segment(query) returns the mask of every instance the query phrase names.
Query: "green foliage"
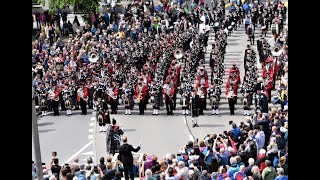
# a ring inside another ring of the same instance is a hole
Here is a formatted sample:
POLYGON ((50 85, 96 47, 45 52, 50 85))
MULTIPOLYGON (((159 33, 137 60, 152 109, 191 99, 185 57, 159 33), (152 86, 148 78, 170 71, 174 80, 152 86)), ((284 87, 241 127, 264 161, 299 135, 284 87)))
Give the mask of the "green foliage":
MULTIPOLYGON (((99 5, 95 0, 49 0, 49 11, 50 13, 54 13, 57 11, 57 7, 61 8, 61 10, 64 6, 68 5, 72 6, 80 12, 83 13, 88 14, 86 13, 91 13, 93 9, 98 9, 99 5)), ((37 0, 41 5, 45 5, 45 0, 37 0)))

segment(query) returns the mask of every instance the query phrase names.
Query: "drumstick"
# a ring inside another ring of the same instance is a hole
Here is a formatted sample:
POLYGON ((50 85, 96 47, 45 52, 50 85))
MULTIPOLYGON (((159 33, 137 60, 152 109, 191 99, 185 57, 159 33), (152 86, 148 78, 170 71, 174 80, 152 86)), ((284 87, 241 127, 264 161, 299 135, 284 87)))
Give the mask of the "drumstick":
POLYGON ((144 138, 141 138, 139 144, 140 147, 143 139, 144 138))

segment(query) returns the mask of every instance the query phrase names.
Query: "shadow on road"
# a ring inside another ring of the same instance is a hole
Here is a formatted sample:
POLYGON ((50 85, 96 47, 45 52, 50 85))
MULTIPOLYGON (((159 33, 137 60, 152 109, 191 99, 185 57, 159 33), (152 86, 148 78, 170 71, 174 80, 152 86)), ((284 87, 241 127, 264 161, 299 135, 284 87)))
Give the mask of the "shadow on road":
POLYGON ((41 123, 37 125, 39 126, 43 126, 55 124, 52 122, 45 122, 47 123, 41 123))
POLYGON ((137 130, 135 129, 123 129, 123 132, 135 132, 137 130))
POLYGON ((48 129, 46 130, 39 130, 39 133, 43 133, 53 131, 57 130, 55 129, 48 129))
POLYGON ((240 44, 238 43, 228 43, 228 45, 233 46, 238 46, 240 44))
POLYGON ((214 124, 200 124, 199 122, 199 126, 202 127, 223 127, 226 125, 214 124))

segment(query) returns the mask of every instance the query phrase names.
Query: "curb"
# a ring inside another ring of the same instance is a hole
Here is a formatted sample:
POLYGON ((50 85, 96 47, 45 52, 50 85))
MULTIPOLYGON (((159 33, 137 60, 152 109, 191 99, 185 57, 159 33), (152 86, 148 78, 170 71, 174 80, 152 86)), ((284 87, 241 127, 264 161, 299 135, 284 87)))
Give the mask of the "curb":
MULTIPOLYGON (((96 145, 95 140, 96 142, 96 124, 97 126, 96 120, 95 120, 93 128, 93 137, 92 142, 94 155, 94 159, 97 164, 97 158, 96 149, 96 145)), ((94 115, 93 117, 95 117, 94 115)))

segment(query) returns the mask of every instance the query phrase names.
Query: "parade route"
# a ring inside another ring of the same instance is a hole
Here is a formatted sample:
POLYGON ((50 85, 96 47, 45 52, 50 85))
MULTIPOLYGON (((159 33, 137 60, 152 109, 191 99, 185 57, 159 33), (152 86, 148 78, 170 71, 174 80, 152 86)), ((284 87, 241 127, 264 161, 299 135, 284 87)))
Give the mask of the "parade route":
MULTIPOLYGON (((238 105, 236 105, 235 114, 234 116, 230 116, 228 104, 227 100, 225 98, 225 85, 229 69, 234 61, 240 69, 241 79, 242 81, 244 70, 243 63, 244 51, 248 43, 244 30, 244 25, 241 25, 239 29, 233 32, 231 36, 228 37, 228 44, 225 57, 225 69, 226 73, 224 77, 224 81, 222 89, 220 111, 220 115, 211 115, 211 107, 207 103, 207 109, 209 110, 204 111, 205 116, 199 116, 198 120, 199 128, 192 128, 191 116, 186 116, 182 115, 181 105, 179 103, 179 99, 177 99, 177 107, 174 116, 167 116, 166 113, 165 106, 160 108, 159 116, 152 116, 152 106, 148 105, 144 116, 138 115, 138 108, 136 104, 131 116, 127 115, 124 115, 124 108, 120 104, 119 110, 117 115, 110 115, 111 120, 113 118, 117 119, 117 124, 122 125, 125 136, 127 136, 130 144, 136 146, 142 141, 141 153, 152 154, 157 155, 160 159, 167 153, 178 153, 179 149, 189 141, 192 141, 197 139, 201 140, 208 134, 214 133, 219 134, 223 133, 223 131, 232 129, 228 121, 232 121, 238 124, 244 120, 243 111, 240 99, 238 101, 238 105)), ((95 157, 98 158, 107 156, 106 151, 106 140, 105 133, 101 133, 97 129, 94 136, 95 138, 94 148, 95 146, 95 157)), ((209 61, 211 45, 214 41, 214 33, 210 34, 207 50, 205 57, 205 63, 206 69, 210 75, 209 61)), ((256 28, 256 35, 257 37, 261 34, 260 28, 256 28)), ((271 34, 269 31, 266 38, 271 38, 271 34)), ((256 46, 251 46, 256 50, 256 46)), ((249 113, 253 114, 253 110, 249 113)), ((240 93, 237 94, 241 97, 240 93)))
MULTIPOLYGON (((68 117, 65 114, 65 112, 60 112, 60 116, 55 116, 51 113, 44 117, 38 117, 38 123, 40 142, 42 162, 46 163, 48 166, 52 158, 51 153, 53 151, 57 151, 58 157, 61 164, 72 161, 74 157, 79 157, 81 163, 86 163, 86 158, 90 156, 93 157, 93 149, 92 145, 93 135, 93 130, 89 131, 93 128, 93 122, 91 125, 90 115, 92 110, 89 110, 87 116, 80 115, 81 111, 74 111, 72 116, 68 117)), ((32 157, 34 160, 34 152, 32 149, 32 157)))

